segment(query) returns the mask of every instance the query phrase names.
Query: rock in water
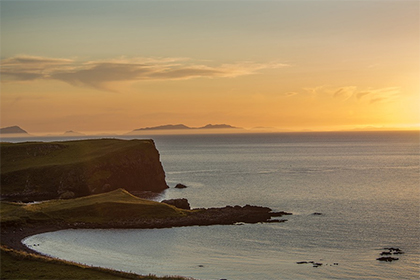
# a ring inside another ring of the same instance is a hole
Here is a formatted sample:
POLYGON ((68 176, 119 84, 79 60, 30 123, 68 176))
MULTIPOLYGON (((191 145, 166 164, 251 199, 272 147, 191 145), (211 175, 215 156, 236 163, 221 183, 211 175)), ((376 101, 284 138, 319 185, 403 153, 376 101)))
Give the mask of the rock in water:
POLYGON ((376 259, 380 261, 391 262, 397 260, 399 260, 399 258, 389 257, 381 257, 376 259))
POLYGON ((175 188, 179 189, 183 189, 188 187, 187 186, 183 184, 179 183, 175 186, 175 188))
POLYGON ((165 203, 176 207, 182 209, 191 210, 190 205, 187 199, 183 198, 179 198, 181 199, 177 199, 163 200, 162 203, 165 203))

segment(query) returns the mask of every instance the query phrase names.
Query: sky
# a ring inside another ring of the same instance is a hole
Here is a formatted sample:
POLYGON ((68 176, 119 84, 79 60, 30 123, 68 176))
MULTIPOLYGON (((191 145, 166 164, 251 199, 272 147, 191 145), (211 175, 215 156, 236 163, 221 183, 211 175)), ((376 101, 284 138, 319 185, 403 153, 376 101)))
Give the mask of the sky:
POLYGON ((420 4, 418 0, 312 1, 215 1, 123 1, 38 1, 2 0, 0 4, 1 42, 1 127, 17 125, 31 133, 60 133, 70 130, 86 133, 118 133, 140 128, 170 124, 183 124, 193 127, 222 123, 257 131, 319 131, 369 129, 420 129, 420 87, 419 83, 420 45, 420 4))

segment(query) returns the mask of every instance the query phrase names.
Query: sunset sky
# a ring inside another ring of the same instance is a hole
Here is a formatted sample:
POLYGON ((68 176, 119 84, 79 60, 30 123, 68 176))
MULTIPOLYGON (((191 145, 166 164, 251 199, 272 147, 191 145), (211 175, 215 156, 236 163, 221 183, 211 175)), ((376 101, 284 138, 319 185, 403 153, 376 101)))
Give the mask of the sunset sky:
POLYGON ((419 44, 419 1, 390 0, 339 1, 120 1, 7 1, 1 0, 1 127, 17 125, 32 133, 60 133, 71 130, 87 133, 112 132, 126 132, 143 127, 182 123, 189 126, 224 123, 250 129, 256 127, 279 131, 324 130, 348 130, 373 126, 385 129, 420 129, 419 44))

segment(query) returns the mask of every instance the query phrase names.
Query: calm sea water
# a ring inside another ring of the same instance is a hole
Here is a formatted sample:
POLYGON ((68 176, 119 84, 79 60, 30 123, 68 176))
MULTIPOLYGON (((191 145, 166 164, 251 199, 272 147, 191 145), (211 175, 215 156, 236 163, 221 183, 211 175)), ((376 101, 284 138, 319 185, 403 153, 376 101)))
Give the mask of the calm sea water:
POLYGON ((140 230, 67 230, 37 235, 27 238, 24 243, 45 254, 87 264, 146 274, 190 276, 199 279, 236 279, 241 280, 262 279, 416 279, 420 277, 419 203, 420 199, 420 152, 418 132, 357 132, 351 133, 289 133, 277 134, 153 136, 160 154, 170 188, 156 199, 187 198, 192 207, 204 207, 253 204, 267 206, 277 211, 283 210, 293 213, 284 224, 256 224, 140 230), (398 247, 406 253, 396 256, 400 260, 388 263, 376 261, 384 247, 398 247), (300 261, 314 261, 324 264, 315 268, 310 264, 296 264, 300 261), (178 182, 187 185, 188 189, 173 189, 178 182), (323 215, 312 215, 316 211, 323 215))

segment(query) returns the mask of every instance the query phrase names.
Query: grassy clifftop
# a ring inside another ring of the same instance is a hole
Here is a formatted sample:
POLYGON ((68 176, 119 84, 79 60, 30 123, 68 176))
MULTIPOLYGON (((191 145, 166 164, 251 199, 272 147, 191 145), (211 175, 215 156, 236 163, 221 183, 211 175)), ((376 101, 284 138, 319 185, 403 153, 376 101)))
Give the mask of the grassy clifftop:
POLYGON ((148 219, 176 217, 186 216, 189 211, 180 209, 167 204, 143 199, 134 196, 122 189, 118 189, 111 192, 72 199, 66 200, 59 199, 30 204, 10 202, 1 202, 0 217, 1 224, 19 224, 41 222, 87 223, 104 224, 125 220, 148 219))
POLYGON ((130 191, 161 191, 167 188, 164 171, 159 158, 159 154, 152 140, 128 140, 106 139, 51 142, 1 143, 1 193, 2 197, 16 198, 16 200, 47 199, 52 199, 64 194, 77 197, 111 190, 119 188, 124 188, 130 191))
POLYGON ((13 143, 1 143, 2 153, 2 172, 8 172, 32 167, 36 165, 40 167, 45 166, 71 164, 90 161, 115 153, 122 153, 129 152, 133 148, 139 149, 146 154, 153 144, 153 140, 136 140, 100 139, 93 139, 91 140, 83 140, 56 142, 35 142, 13 143))

